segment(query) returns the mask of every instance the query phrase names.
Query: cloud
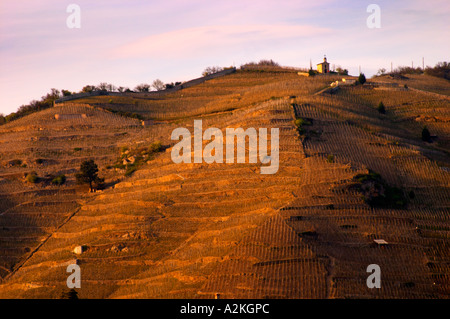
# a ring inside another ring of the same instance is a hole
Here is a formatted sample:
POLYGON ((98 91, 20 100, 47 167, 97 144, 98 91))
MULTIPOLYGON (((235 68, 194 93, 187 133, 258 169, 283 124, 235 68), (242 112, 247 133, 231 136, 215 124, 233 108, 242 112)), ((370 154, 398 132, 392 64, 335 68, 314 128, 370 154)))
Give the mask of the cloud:
POLYGON ((254 25, 233 25, 205 26, 183 29, 151 35, 121 46, 114 51, 112 56, 116 58, 135 58, 142 57, 165 58, 180 58, 180 56, 194 54, 201 54, 210 55, 215 52, 229 51, 238 47, 242 49, 249 45, 253 46, 272 46, 271 41, 284 41, 288 40, 327 34, 331 31, 326 28, 322 28, 306 25, 288 25, 256 24, 254 25))

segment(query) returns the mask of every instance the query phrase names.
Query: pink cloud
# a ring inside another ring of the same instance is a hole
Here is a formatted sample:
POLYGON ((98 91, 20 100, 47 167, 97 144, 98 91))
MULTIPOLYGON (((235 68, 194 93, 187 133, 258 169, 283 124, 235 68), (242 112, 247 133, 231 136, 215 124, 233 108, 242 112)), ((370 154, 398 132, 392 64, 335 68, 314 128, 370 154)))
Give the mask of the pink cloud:
POLYGON ((286 40, 304 37, 308 37, 326 34, 331 31, 326 28, 322 28, 306 25, 286 25, 257 24, 253 25, 238 25, 204 26, 184 29, 157 34, 145 37, 133 42, 118 47, 113 53, 113 57, 119 58, 142 57, 156 57, 165 58, 179 57, 181 55, 204 52, 209 55, 213 52, 232 49, 238 46, 241 48, 247 44, 258 45, 264 44, 267 46, 272 40, 286 40))

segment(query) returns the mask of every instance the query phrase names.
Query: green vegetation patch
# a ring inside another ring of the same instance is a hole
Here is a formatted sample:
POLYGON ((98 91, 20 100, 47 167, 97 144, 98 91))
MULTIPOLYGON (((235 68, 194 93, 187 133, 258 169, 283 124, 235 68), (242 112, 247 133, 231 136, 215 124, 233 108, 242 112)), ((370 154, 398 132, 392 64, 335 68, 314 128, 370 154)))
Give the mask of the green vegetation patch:
POLYGON ((402 189, 388 185, 382 178, 380 174, 371 171, 367 174, 359 174, 354 177, 354 183, 353 187, 363 194, 363 197, 366 203, 372 207, 387 208, 398 208, 396 209, 406 208, 407 200, 402 189))
POLYGON ((27 174, 25 178, 25 180, 29 183, 30 183, 34 184, 39 182, 40 180, 40 179, 35 171, 32 172, 27 174))
POLYGON ((62 175, 59 175, 53 178, 51 182, 52 182, 53 185, 63 185, 66 181, 66 176, 64 174, 60 174, 62 175))
POLYGON ((146 162, 153 159, 157 154, 165 149, 159 141, 157 141, 146 147, 130 148, 126 146, 122 146, 120 149, 121 155, 113 166, 115 168, 121 169, 125 169, 124 176, 130 176, 142 165, 146 162))
POLYGON ((306 133, 305 126, 311 126, 313 121, 312 119, 307 119, 299 117, 298 116, 294 122, 298 132, 300 135, 304 135, 306 133))

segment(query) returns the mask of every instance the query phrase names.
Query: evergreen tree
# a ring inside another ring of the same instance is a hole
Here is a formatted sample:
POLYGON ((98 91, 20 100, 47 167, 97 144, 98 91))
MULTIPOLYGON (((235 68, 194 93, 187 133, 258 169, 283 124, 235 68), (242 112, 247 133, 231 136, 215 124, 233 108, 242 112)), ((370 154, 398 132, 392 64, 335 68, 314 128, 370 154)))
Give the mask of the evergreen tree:
POLYGON ((422 131, 422 140, 428 142, 431 140, 431 135, 427 127, 425 126, 422 131))
POLYGON ((384 114, 386 113, 386 110, 384 105, 383 102, 380 102, 378 106, 378 109, 379 113, 384 114))
POLYGON ((97 164, 95 164, 94 160, 90 159, 92 160, 87 160, 82 163, 80 167, 80 172, 76 174, 76 179, 78 184, 82 184, 89 183, 91 193, 94 190, 93 183, 96 183, 97 185, 98 186, 104 182, 104 179, 100 178, 97 174, 98 172, 98 168, 97 164))
POLYGON ((364 84, 366 82, 366 78, 364 74, 362 73, 361 73, 358 78, 358 81, 360 84, 364 84))

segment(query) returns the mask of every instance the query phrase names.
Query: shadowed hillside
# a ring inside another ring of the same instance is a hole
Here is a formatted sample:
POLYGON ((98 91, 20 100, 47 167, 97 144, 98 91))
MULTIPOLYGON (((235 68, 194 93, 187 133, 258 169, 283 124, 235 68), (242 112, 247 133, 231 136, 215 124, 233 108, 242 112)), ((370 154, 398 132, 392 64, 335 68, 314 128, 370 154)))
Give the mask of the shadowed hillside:
POLYGON ((449 298, 449 268, 450 144, 449 82, 441 81, 434 86, 432 77, 406 80, 375 78, 372 82, 398 83, 398 87, 378 84, 343 86, 335 93, 317 93, 343 77, 333 76, 302 77, 292 70, 273 68, 265 70, 243 70, 159 97, 99 96, 70 101, 30 115, 0 127, 0 258, 0 298, 58 298, 66 291, 67 265, 77 263, 82 269, 82 288, 77 290, 79 298, 213 298, 218 294, 224 298, 449 298), (226 128, 280 128, 280 164, 278 172, 272 175, 260 175, 261 163, 219 164, 174 164, 171 158, 171 132, 177 127, 187 127, 192 133, 194 119, 203 119, 203 130, 209 127, 226 128), (89 194, 87 187, 75 184, 75 174, 85 159, 94 159, 105 182, 105 189, 89 194), (371 264, 381 265, 382 289, 367 289, 367 266, 371 264), (162 151, 148 156, 148 149, 156 142, 162 143, 162 151), (420 134, 425 124, 434 138, 424 142, 420 134), (154 120, 153 125, 143 127, 140 121, 125 114, 154 120), (64 185, 52 184, 52 177, 66 175, 64 185), (389 244, 379 248, 373 239, 385 239, 389 244), (382 101, 386 108, 385 115, 378 112, 377 105, 382 101), (40 178, 32 183, 27 176, 33 172, 40 178), (83 245, 84 253, 74 254, 73 249, 83 245))

